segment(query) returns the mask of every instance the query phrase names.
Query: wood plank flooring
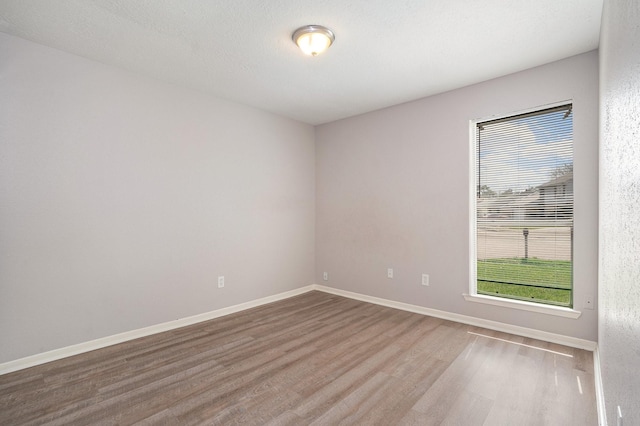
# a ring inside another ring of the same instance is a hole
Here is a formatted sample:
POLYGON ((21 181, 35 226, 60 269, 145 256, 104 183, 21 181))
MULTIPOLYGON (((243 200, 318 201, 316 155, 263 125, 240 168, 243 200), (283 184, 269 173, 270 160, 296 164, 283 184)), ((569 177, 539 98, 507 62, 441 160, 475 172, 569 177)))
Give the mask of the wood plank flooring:
POLYGON ((166 424, 171 425, 326 425, 343 424, 374 425, 597 425, 592 357, 589 352, 370 304, 319 292, 312 292, 224 317, 0 376, 0 425, 166 424))

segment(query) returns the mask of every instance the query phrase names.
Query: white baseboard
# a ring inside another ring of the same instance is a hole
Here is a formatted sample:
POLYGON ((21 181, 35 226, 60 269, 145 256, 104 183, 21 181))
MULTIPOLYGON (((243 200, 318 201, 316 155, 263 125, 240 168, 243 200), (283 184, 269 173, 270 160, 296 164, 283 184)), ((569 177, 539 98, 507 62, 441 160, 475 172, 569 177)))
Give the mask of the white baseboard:
POLYGON ((308 286, 224 308, 209 312, 130 331, 69 346, 15 360, 0 364, 0 375, 27 368, 105 347, 154 334, 171 330, 209 320, 295 296, 311 291, 313 286, 308 286))
POLYGON ((596 346, 593 356, 594 368, 594 377, 595 385, 596 401, 598 417, 598 421, 600 426, 607 426, 607 421, 605 405, 604 391, 602 379, 601 363, 600 359, 599 348, 600 347, 596 346))
MULTIPOLYGON (((508 333, 592 351, 597 348, 595 342, 517 326, 428 308, 337 289, 321 285, 314 284, 308 286, 217 310, 151 326, 114 335, 34 355, 0 364, 0 375, 42 364, 146 336, 198 323, 295 296, 314 290, 320 291, 366 302, 439 318, 508 333)), ((596 365, 594 356, 594 367, 596 365)))
POLYGON ((564 345, 571 347, 592 351, 596 350, 597 342, 542 331, 494 321, 443 311, 366 295, 314 284, 312 289, 353 299, 411 312, 439 318, 489 329, 564 345))

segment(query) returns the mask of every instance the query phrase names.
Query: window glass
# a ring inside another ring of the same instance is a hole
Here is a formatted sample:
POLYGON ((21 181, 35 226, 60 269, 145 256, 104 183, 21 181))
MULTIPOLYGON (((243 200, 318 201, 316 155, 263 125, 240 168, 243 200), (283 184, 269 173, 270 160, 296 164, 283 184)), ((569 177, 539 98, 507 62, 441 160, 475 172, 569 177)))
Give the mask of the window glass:
POLYGON ((573 200, 573 137, 572 106, 569 104, 493 120, 476 122, 475 145, 476 150, 475 167, 476 212, 475 235, 476 253, 475 266, 475 291, 480 294, 568 307, 572 307, 573 200))

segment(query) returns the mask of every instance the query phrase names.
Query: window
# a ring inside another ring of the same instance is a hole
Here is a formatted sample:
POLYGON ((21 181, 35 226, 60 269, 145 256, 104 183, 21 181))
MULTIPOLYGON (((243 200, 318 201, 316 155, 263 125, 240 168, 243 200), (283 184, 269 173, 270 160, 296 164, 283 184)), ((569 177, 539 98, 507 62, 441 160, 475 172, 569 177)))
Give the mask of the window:
POLYGON ((475 240, 475 256, 472 267, 471 294, 490 296, 572 308, 573 200, 573 137, 572 104, 563 105, 502 118, 475 122, 474 147, 474 160, 475 221, 472 233, 475 240))

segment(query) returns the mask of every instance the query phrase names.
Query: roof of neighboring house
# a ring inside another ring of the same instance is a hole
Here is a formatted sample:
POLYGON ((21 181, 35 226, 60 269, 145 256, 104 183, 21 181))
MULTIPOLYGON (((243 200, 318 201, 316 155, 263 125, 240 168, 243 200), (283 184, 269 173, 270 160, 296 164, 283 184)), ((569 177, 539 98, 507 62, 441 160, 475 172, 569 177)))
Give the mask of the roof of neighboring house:
POLYGON ((527 194, 523 194, 519 196, 514 199, 511 205, 514 207, 523 207, 535 202, 540 199, 540 195, 539 191, 535 191, 527 194))
POLYGON ((539 191, 536 190, 529 193, 519 193, 502 196, 486 197, 477 199, 477 204, 478 208, 511 208, 522 207, 539 200, 540 196, 539 191))
POLYGON ((573 180, 573 172, 569 172, 565 174, 551 180, 539 186, 539 188, 551 187, 561 185, 569 182, 573 180))

